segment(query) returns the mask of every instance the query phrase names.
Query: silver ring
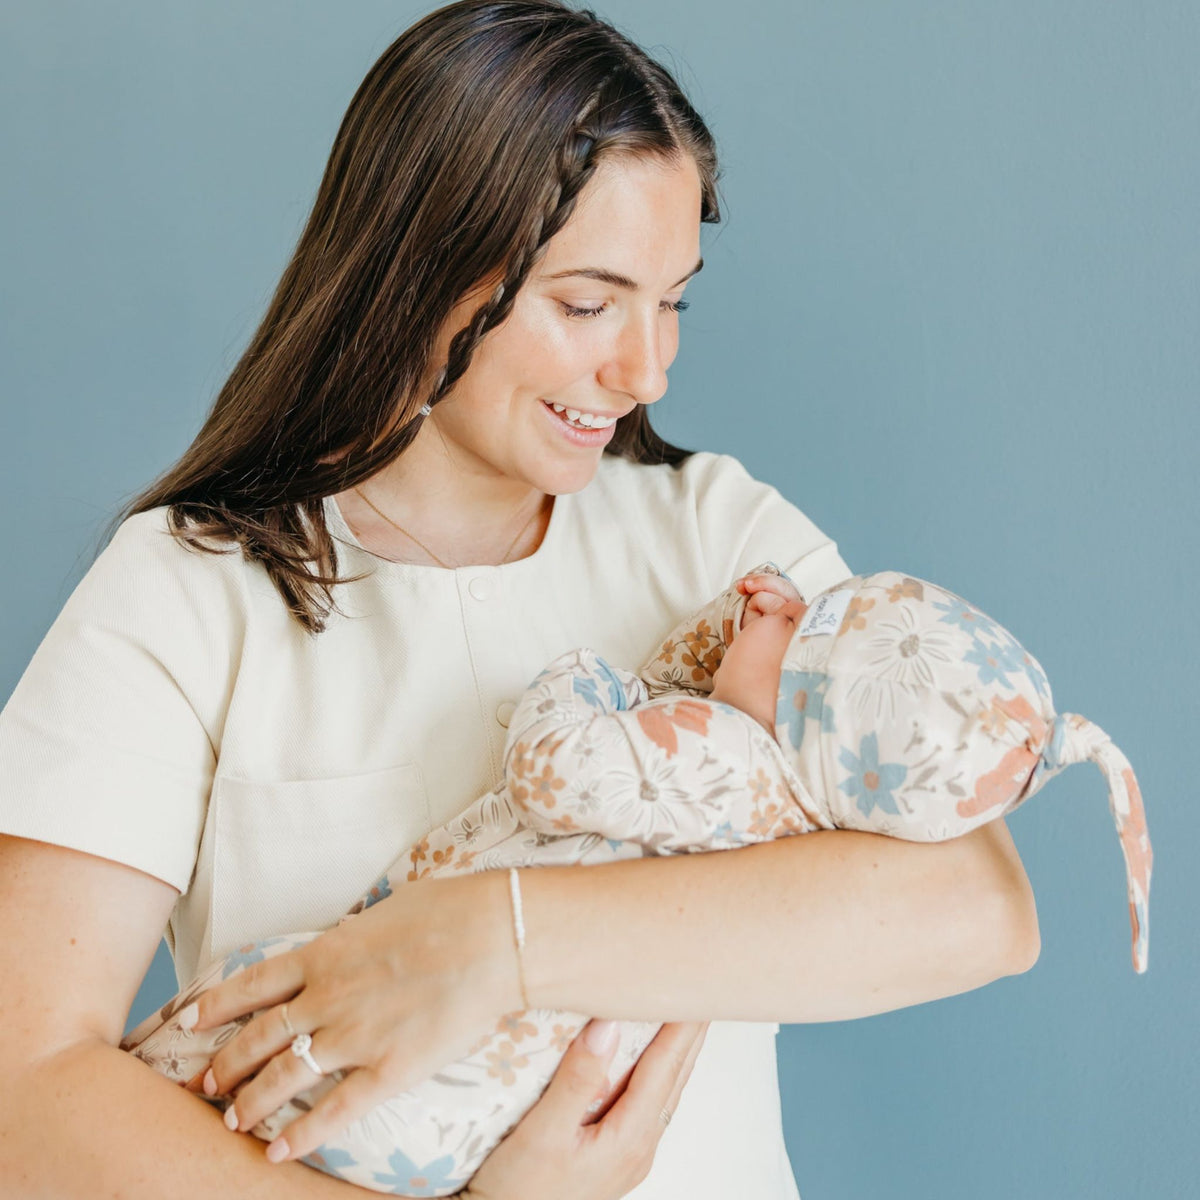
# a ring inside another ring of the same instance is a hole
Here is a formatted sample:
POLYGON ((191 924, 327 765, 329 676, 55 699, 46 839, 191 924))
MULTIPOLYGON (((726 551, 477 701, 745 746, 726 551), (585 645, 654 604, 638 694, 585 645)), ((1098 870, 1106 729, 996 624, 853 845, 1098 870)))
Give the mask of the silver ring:
POLYGON ((296 1031, 293 1027, 288 1017, 287 1010, 287 1005, 286 1003, 281 1006, 280 1010, 283 1023, 286 1031, 290 1037, 294 1038, 298 1036, 296 1031))
POLYGON ((672 1117, 672 1114, 668 1112, 664 1107, 660 1112, 659 1117, 665 1125, 669 1125, 672 1117))
POLYGON ((301 1033, 294 1038, 291 1044, 291 1050, 294 1055, 302 1059, 309 1069, 319 1076, 324 1076, 324 1072, 310 1053, 313 1038, 307 1033, 301 1033))

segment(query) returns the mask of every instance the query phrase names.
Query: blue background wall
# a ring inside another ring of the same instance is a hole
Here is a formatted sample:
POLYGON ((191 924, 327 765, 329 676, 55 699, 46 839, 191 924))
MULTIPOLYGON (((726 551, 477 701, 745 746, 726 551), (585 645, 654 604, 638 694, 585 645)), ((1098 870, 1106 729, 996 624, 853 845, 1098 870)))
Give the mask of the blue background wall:
MULTIPOLYGON (((786 1027, 778 1039, 787 1137, 804 1200, 1194 1196, 1198 1173, 1196 775, 1184 748, 1196 740, 1198 423, 1200 22, 1193 2, 816 3, 776 0, 726 9, 707 0, 618 0, 599 10, 674 68, 723 147, 725 224, 702 235, 706 269, 691 285, 680 354, 654 418, 669 439, 736 454, 834 535, 853 570, 899 568, 950 586, 1007 626, 1047 668, 1059 708, 1084 712, 1114 736, 1138 770, 1156 851, 1149 974, 1131 971, 1122 865, 1098 770, 1072 769, 1008 821, 1037 894, 1044 949, 1035 969, 970 994, 853 1022, 786 1027)), ((256 322, 299 233, 339 120, 362 75, 393 37, 435 5, 133 0, 101 6, 61 0, 5 5, 0 32, 0 493, 5 590, 0 696, 5 698, 93 553, 98 532, 120 503, 181 454, 256 322)), ((175 990, 164 950, 139 995, 131 1024, 175 990)))

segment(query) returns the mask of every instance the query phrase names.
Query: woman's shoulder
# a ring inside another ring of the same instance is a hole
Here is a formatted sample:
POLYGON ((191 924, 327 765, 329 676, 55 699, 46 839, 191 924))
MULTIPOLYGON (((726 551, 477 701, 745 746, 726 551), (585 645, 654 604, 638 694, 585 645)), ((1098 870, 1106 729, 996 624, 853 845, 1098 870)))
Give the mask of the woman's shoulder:
POLYGON ((605 456, 595 478, 596 492, 602 493, 606 509, 624 504, 646 508, 676 522, 687 513, 694 512, 703 519, 715 519, 721 524, 741 522, 766 508, 783 505, 798 513, 794 506, 784 500, 775 486, 752 475, 738 458, 731 454, 708 451, 694 451, 678 465, 640 463, 614 456, 605 456))
POLYGON ((736 456, 697 450, 675 468, 667 464, 640 464, 611 456, 597 476, 599 512, 615 514, 657 544, 690 545, 704 557, 712 588, 726 588, 732 579, 764 561, 772 561, 791 576, 805 595, 819 591, 852 573, 838 553, 837 543, 772 483, 755 478, 736 456))
POLYGON ((130 515, 122 521, 82 575, 64 607, 64 613, 144 628, 161 627, 165 632, 184 618, 214 630, 223 620, 236 621, 236 613, 243 607, 245 592, 245 566, 240 547, 233 541, 206 540, 209 550, 193 549, 171 531, 168 506, 161 506, 130 515))

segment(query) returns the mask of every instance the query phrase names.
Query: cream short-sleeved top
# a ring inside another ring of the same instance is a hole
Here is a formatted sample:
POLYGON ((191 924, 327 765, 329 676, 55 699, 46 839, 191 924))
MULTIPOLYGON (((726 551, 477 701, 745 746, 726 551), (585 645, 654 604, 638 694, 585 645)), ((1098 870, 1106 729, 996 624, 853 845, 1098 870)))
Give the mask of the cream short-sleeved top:
MULTIPOLYGON (((752 566, 773 559, 808 597, 852 574, 832 541, 772 486, 753 479, 732 456, 697 451, 678 468, 604 456, 586 489, 556 497, 547 531, 536 553, 506 565, 448 568, 388 562, 360 547, 330 496, 324 504, 342 575, 370 574, 334 590, 339 609, 314 639, 290 616, 261 565, 240 556, 191 553, 169 535, 164 506, 127 518, 68 598, 0 715, 0 832, 59 844, 133 866, 180 890, 166 933, 180 985, 213 960, 257 936, 329 927, 405 849, 499 783, 506 723, 514 701, 548 661, 585 644, 613 662, 636 670, 675 623, 752 566)), ((714 1022, 648 1176, 631 1194, 639 1200, 795 1199, 798 1195, 782 1138, 773 1023, 714 1022)))

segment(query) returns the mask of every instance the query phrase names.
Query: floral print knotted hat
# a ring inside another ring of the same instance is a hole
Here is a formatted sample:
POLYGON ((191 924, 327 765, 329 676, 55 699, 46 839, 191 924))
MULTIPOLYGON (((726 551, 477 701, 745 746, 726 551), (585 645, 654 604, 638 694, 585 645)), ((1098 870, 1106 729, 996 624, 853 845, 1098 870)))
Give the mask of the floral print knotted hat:
POLYGON ((1130 763, 1102 729, 1076 713, 1055 713, 1047 677, 1037 661, 1002 627, 961 598, 933 584, 893 571, 850 577, 813 598, 783 658, 775 730, 781 748, 812 796, 825 797, 834 824, 919 841, 945 841, 1014 810, 1068 765, 1090 759, 1104 774, 1126 868, 1135 971, 1146 971, 1148 951, 1148 901, 1152 859, 1141 794, 1130 763))

